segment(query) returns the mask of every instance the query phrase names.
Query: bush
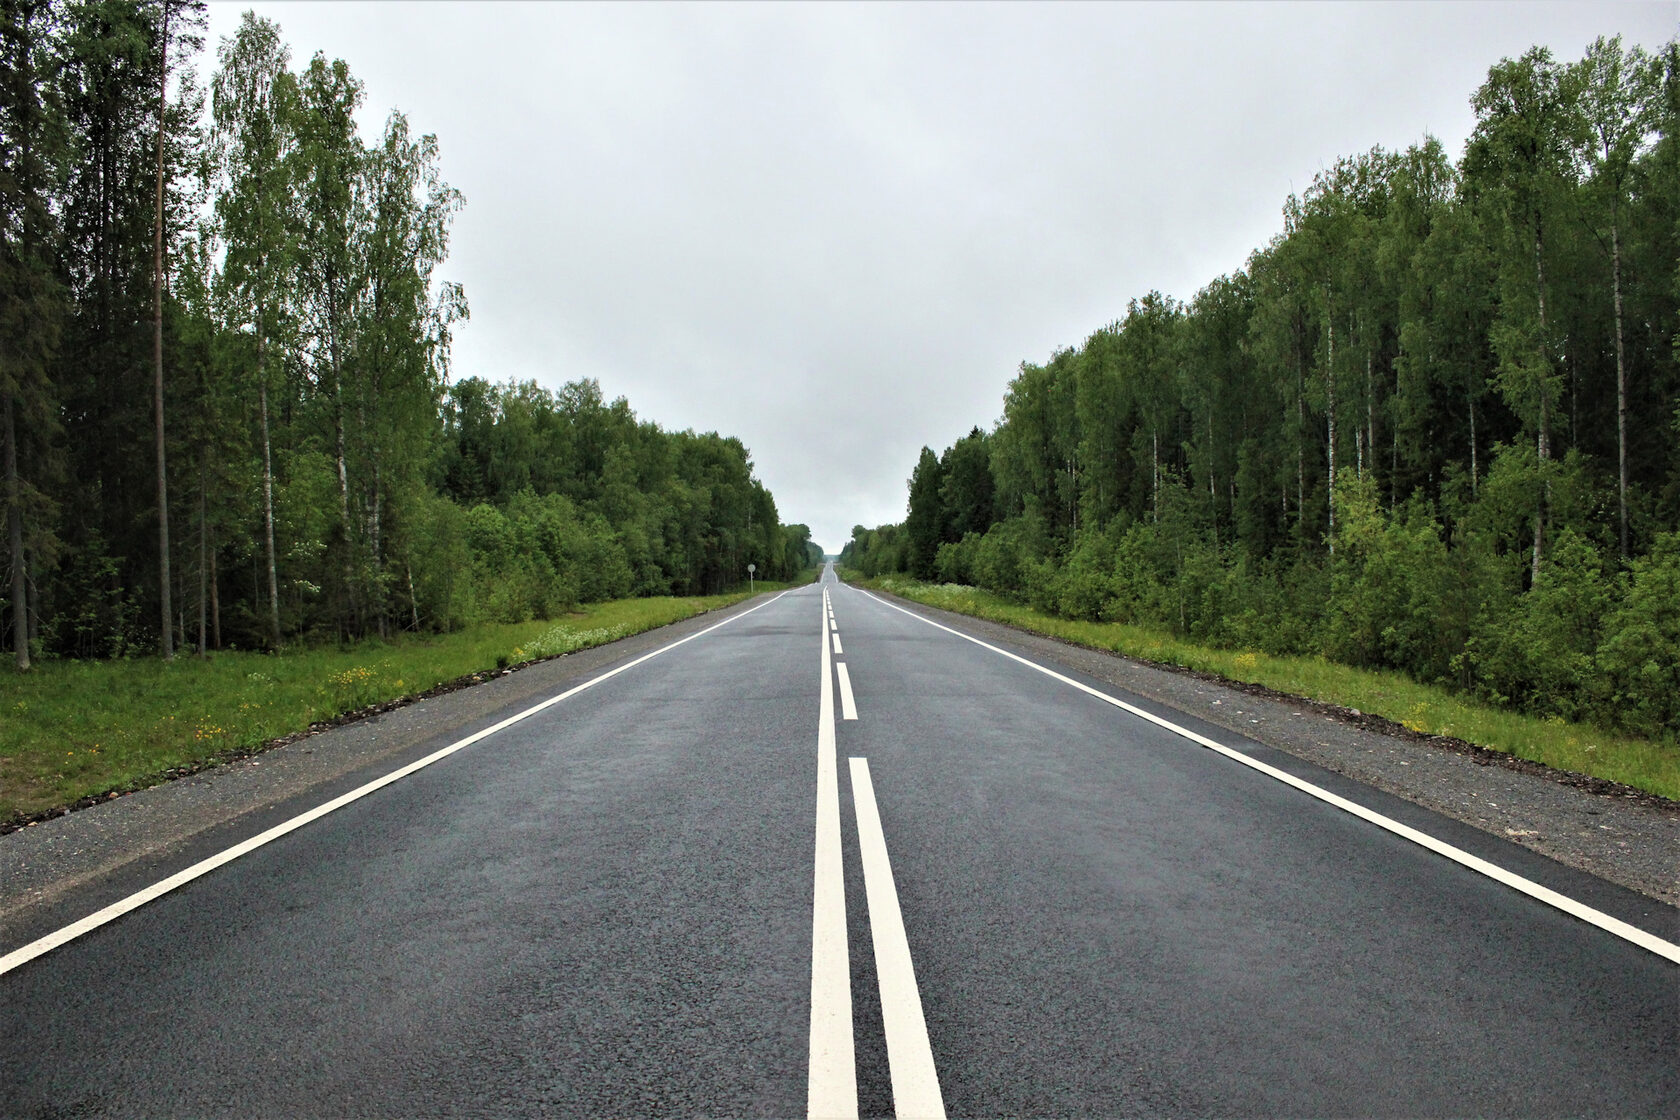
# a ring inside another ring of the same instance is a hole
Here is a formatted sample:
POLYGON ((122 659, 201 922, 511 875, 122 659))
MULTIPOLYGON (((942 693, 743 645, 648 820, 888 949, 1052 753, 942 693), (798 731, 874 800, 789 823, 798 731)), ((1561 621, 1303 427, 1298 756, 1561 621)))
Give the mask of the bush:
POLYGON ((968 532, 959 542, 942 544, 938 551, 935 565, 938 578, 942 583, 966 585, 975 583, 975 568, 981 540, 980 533, 968 532))
POLYGON ((1331 597, 1326 619, 1324 653, 1331 659, 1359 667, 1395 667, 1427 681, 1443 679, 1468 632, 1443 628, 1449 569, 1446 545, 1432 506, 1419 498, 1405 504, 1392 517, 1385 515, 1378 503, 1374 478, 1359 479, 1344 471, 1337 483, 1338 510, 1337 549, 1330 567, 1331 597))
POLYGON ((1536 714, 1575 719, 1590 715, 1596 707, 1594 659, 1599 647, 1601 627, 1613 599, 1613 587, 1603 574, 1601 558, 1589 542, 1567 529, 1557 537, 1535 583, 1507 612, 1484 612, 1464 654, 1477 688, 1489 699, 1523 708, 1536 714))
POLYGON ((1026 593, 1030 563, 1041 557, 1041 534, 1039 526, 1024 516, 993 525, 979 541, 975 551, 972 574, 978 586, 998 594, 1019 595, 1026 593))
POLYGON ((1081 533, 1073 550, 1054 574, 1044 577, 1054 603, 1053 610, 1065 617, 1095 622, 1104 616, 1115 595, 1113 573, 1114 541, 1109 533, 1081 533))
POLYGON ((1674 739, 1680 730, 1680 533, 1659 535, 1647 557, 1633 562, 1631 580, 1624 602, 1606 619, 1596 661, 1609 693, 1610 715, 1629 728, 1643 734, 1674 739))

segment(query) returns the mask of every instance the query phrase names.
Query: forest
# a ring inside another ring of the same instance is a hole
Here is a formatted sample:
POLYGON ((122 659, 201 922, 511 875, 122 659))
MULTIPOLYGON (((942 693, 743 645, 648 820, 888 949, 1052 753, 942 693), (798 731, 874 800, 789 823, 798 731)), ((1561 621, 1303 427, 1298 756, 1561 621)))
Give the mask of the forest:
POLYGON ((1041 364, 1023 363, 1004 394, 1002 419, 915 463, 903 523, 855 529, 840 562, 869 576, 890 572, 985 588, 1061 616, 1145 624, 1218 647, 1321 656, 1350 665, 1394 670, 1540 716, 1588 720, 1673 742, 1680 725, 1680 43, 1653 54, 1602 37, 1571 63, 1539 48, 1492 66, 1473 99, 1475 130, 1455 163, 1437 140, 1340 159, 1284 204, 1282 229, 1237 272, 1212 280, 1186 303, 1156 291, 1131 300, 1124 316, 1041 364))
POLYGON ((582 602, 623 596, 713 593, 747 578, 788 578, 821 557, 804 526, 784 526, 742 443, 713 433, 667 432, 583 379, 559 389, 451 375, 451 336, 469 316, 464 290, 439 274, 463 195, 444 180, 439 142, 392 111, 378 137, 363 137, 355 119, 365 91, 346 63, 318 53, 296 67, 276 25, 249 13, 216 51, 208 89, 196 76, 206 21, 202 0, 0 0, 0 443, 3 447, 7 567, 0 612, 19 669, 35 658, 105 658, 283 645, 546 617, 582 602))

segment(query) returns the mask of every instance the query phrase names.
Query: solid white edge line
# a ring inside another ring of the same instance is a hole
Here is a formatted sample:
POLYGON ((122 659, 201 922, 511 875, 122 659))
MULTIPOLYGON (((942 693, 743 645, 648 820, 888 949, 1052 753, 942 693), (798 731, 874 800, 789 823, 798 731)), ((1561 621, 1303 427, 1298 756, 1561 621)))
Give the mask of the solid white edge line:
POLYGON ((850 681, 847 665, 843 662, 836 662, 834 667, 838 677, 842 716, 844 720, 858 720, 858 713, 850 681))
POLYGON ((921 1000, 867 760, 853 756, 849 761, 866 897, 878 977, 895 1117, 944 1118, 945 1112, 921 1000))
POLYGON ((1513 889, 1668 960, 1680 964, 1680 945, 1666 940, 1393 819, 1151 713, 982 640, 946 626, 864 591, 870 598, 894 610, 1015 661, 1321 800, 1513 889))
POLYGON ((661 647, 576 686, 303 813, 289 819, 9 953, 0 957, 0 976, 277 839, 533 715, 670 650, 713 631, 775 602, 792 590, 688 636, 661 647))
POLYGON ((858 1111, 848 938, 845 906, 831 660, 826 632, 822 634, 813 900, 811 997, 807 1113, 810 1118, 856 1118, 858 1111))

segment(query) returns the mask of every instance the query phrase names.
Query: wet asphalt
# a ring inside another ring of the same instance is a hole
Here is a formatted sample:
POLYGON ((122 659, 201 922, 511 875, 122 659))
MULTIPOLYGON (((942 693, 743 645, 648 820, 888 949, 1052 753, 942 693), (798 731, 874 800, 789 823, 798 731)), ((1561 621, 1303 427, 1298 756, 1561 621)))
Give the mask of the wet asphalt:
MULTIPOLYGON (((0 1114, 26 1116, 804 1115, 806 1098, 821 587, 795 590, 389 786, 0 977, 0 1114)), ((946 1108, 951 1115, 1115 1116, 1148 1115, 1680 1115, 1680 968, 1038 673, 828 580, 859 716, 836 727, 860 1103, 864 1115, 890 1115, 891 1099, 846 758, 868 757, 946 1108)), ((1217 738, 1544 882, 1673 937, 1675 911, 1535 854, 1220 731, 1217 738)), ((478 719, 485 726, 530 703, 523 697, 478 719)), ((309 805, 272 805, 263 822, 309 805)))

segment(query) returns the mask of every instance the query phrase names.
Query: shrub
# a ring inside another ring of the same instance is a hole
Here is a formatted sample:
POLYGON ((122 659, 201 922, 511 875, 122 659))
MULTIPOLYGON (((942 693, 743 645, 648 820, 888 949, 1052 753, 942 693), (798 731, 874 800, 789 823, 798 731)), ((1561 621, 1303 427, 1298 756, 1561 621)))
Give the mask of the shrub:
POLYGON ((1589 542, 1567 529, 1557 537, 1535 583, 1506 613, 1485 612, 1464 653, 1477 686, 1486 697, 1540 714, 1573 719, 1585 716, 1596 708, 1594 657, 1598 649, 1602 623, 1612 602, 1613 587, 1603 574, 1601 558, 1589 542))
POLYGON ((1610 715, 1629 728, 1648 735, 1674 738, 1680 730, 1680 533, 1659 535, 1647 557, 1633 562, 1630 585, 1623 603, 1606 619, 1596 661, 1609 694, 1610 715))

